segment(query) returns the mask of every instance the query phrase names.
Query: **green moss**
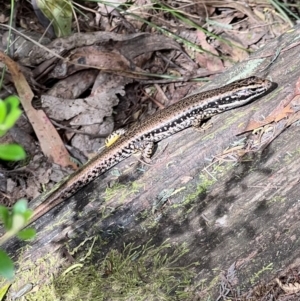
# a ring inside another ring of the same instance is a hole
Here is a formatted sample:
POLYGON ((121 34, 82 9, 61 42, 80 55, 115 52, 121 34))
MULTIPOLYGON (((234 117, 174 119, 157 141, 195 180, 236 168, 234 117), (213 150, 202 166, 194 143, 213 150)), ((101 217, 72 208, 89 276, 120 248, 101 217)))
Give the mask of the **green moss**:
POLYGON ((279 196, 275 196, 271 198, 267 203, 269 205, 276 203, 284 203, 286 199, 285 197, 279 196))
POLYGON ((292 152, 286 152, 285 157, 284 155, 284 159, 283 159, 286 164, 290 164, 292 161, 294 157, 299 155, 299 152, 300 151, 296 150, 292 152))
POLYGON ((146 229, 150 230, 150 229, 152 230, 158 228, 159 228, 159 219, 156 219, 153 215, 147 219, 143 224, 146 229))
POLYGON ((271 270, 273 270, 273 263, 271 263, 266 266, 265 266, 251 277, 250 279, 250 283, 253 285, 254 283, 258 281, 261 275, 262 274, 266 272, 270 273, 268 272, 271 270))
POLYGON ((213 292, 220 282, 220 271, 217 271, 217 275, 208 283, 208 280, 206 279, 202 279, 196 284, 198 285, 192 288, 194 289, 192 290, 197 291, 197 295, 199 296, 197 300, 206 301, 212 301, 216 299, 212 297, 213 293, 213 292))
POLYGON ((200 184, 195 188, 193 192, 188 195, 186 195, 182 204, 182 205, 186 205, 196 200, 200 194, 202 194, 206 192, 208 188, 216 182, 216 179, 210 179, 202 174, 200 176, 200 184))
POLYGON ((137 221, 142 221, 149 217, 150 213, 150 211, 146 209, 142 211, 141 211, 138 213, 136 218, 134 219, 137 221))
MULTIPOLYGON (((26 260, 20 260, 16 262, 16 266, 22 267, 16 272, 16 276, 9 291, 10 296, 12 296, 19 293, 22 289, 30 284, 33 286, 33 290, 38 291, 34 294, 37 296, 35 300, 58 300, 53 283, 52 284, 53 275, 59 272, 57 266, 64 267, 66 266, 66 262, 58 253, 54 253, 41 258, 34 262, 31 258, 26 260), (43 287, 43 298, 40 294, 39 288, 47 280, 48 284, 43 287)), ((33 295, 33 293, 29 293, 25 297, 33 295)), ((2 282, 0 280, 0 287, 2 286, 2 282)), ((20 255, 20 259, 24 256, 20 255)))
POLYGON ((104 197, 105 201, 109 201, 114 198, 118 196, 118 200, 122 202, 129 196, 133 194, 138 193, 143 184, 137 183, 138 182, 133 182, 128 185, 120 184, 121 183, 116 183, 111 187, 106 188, 104 197))
POLYGON ((191 297, 193 293, 186 290, 190 285, 191 280, 194 275, 191 270, 197 263, 184 267, 177 267, 178 260, 189 251, 185 244, 173 248, 167 240, 159 246, 150 245, 150 240, 147 244, 135 247, 132 243, 124 246, 122 253, 118 250, 111 250, 102 261, 91 265, 86 265, 83 261, 67 271, 51 281, 47 284, 41 286, 38 292, 26 295, 27 300, 31 301, 40 300, 96 300, 132 300, 136 301, 143 300, 183 300, 191 297))

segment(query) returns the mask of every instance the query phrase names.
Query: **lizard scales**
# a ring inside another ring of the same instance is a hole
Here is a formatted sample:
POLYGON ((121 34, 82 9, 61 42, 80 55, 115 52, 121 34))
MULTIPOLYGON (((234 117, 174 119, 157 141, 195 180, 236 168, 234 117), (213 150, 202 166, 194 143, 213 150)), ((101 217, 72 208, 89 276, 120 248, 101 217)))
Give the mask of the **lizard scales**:
POLYGON ((47 196, 45 202, 36 207, 32 217, 28 224, 32 223, 47 212, 61 203, 89 183, 109 169, 129 156, 137 150, 143 150, 143 158, 149 158, 152 153, 153 144, 178 132, 190 126, 198 127, 203 121, 215 115, 223 112, 243 105, 261 97, 277 87, 277 84, 265 79, 258 78, 253 76, 248 78, 237 81, 219 88, 191 95, 168 107, 155 113, 144 120, 136 123, 123 133, 117 141, 97 155, 76 171, 62 183, 60 187, 47 196))

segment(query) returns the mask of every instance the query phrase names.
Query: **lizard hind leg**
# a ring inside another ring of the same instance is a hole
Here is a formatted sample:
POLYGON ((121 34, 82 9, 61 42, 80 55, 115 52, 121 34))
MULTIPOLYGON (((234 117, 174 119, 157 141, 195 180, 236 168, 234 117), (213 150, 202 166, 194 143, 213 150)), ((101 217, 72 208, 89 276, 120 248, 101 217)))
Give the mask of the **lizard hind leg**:
POLYGON ((150 159, 153 153, 154 147, 154 142, 144 141, 143 142, 136 145, 136 149, 135 153, 138 153, 138 161, 147 165, 151 165, 151 159, 150 159))
POLYGON ((205 130, 210 129, 208 128, 212 127, 212 123, 208 121, 206 122, 205 120, 205 123, 201 117, 199 117, 194 120, 193 119, 192 125, 193 129, 194 129, 199 132, 205 132, 205 130))
POLYGON ((147 142, 144 146, 141 153, 141 158, 139 158, 147 164, 150 164, 151 162, 151 157, 153 153, 154 147, 154 142, 147 142))

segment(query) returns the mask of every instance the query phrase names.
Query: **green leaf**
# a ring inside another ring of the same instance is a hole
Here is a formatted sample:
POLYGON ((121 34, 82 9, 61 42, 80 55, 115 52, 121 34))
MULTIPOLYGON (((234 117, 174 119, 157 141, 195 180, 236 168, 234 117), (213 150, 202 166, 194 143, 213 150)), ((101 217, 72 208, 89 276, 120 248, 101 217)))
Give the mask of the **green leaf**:
POLYGON ((7 284, 0 288, 0 301, 4 300, 4 298, 8 290, 11 285, 11 283, 10 283, 8 284, 7 284))
POLYGON ((26 213, 27 207, 27 200, 25 199, 21 199, 17 201, 13 207, 13 213, 16 213, 24 215, 25 211, 26 213))
POLYGON ((26 240, 33 239, 35 237, 36 233, 35 229, 31 228, 26 229, 22 230, 17 234, 17 237, 21 239, 22 240, 26 240))
POLYGON ((25 219, 26 222, 30 219, 33 213, 33 210, 29 209, 27 209, 24 213, 23 215, 25 219))
POLYGON ((9 211, 7 207, 0 205, 0 218, 4 223, 5 219, 6 221, 9 215, 9 211))
POLYGON ((4 101, 7 106, 9 111, 12 110, 13 110, 19 107, 20 102, 18 97, 14 95, 13 95, 6 97, 4 101))
POLYGON ((0 145, 0 159, 10 161, 17 161, 23 159, 25 159, 26 155, 26 154, 23 148, 20 146, 16 144, 11 144, 7 145, 0 145))
POLYGON ((9 257, 4 251, 0 250, 0 275, 1 275, 7 279, 12 279, 14 276, 14 266, 12 261, 9 257))
POLYGON ((19 101, 18 97, 14 96, 10 96, 5 99, 5 100, 0 102, 0 127, 1 131, 0 134, 3 135, 6 131, 12 127, 20 116, 22 112, 19 107, 20 102, 19 101))
POLYGON ((23 214, 15 213, 12 216, 12 226, 10 230, 16 233, 20 231, 26 224, 25 218, 24 218, 23 214))
POLYGON ((17 96, 9 96, 4 100, 5 110, 6 110, 5 113, 4 120, 0 123, 3 130, 7 130, 11 128, 15 123, 22 113, 22 112, 19 107, 20 102, 17 96))
POLYGON ((6 116, 7 111, 6 110, 6 106, 4 102, 5 101, 0 100, 0 123, 1 125, 4 121, 6 116))
POLYGON ((12 226, 12 216, 10 210, 4 206, 0 206, 0 213, 1 217, 0 217, 4 224, 4 226, 6 230, 10 230, 12 226))
POLYGON ((4 128, 8 130, 8 129, 12 128, 20 116, 21 116, 22 112, 19 108, 13 108, 6 117, 4 122, 3 124, 4 128))

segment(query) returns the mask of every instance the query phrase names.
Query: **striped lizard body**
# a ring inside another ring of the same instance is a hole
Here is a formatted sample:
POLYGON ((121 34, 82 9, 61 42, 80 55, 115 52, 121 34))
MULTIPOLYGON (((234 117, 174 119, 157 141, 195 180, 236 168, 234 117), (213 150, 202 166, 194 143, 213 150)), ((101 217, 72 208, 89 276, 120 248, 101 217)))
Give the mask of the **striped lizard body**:
POLYGON ((30 224, 65 200, 106 171, 138 150, 142 152, 142 157, 146 159, 151 156, 154 143, 170 136, 190 126, 199 127, 203 121, 215 115, 223 112, 246 104, 268 93, 278 85, 266 79, 262 79, 255 77, 250 77, 232 83, 216 89, 191 95, 174 104, 135 124, 122 134, 115 142, 93 158, 76 171, 63 182, 59 188, 48 195, 43 203, 36 207, 32 217, 28 224, 30 224))

